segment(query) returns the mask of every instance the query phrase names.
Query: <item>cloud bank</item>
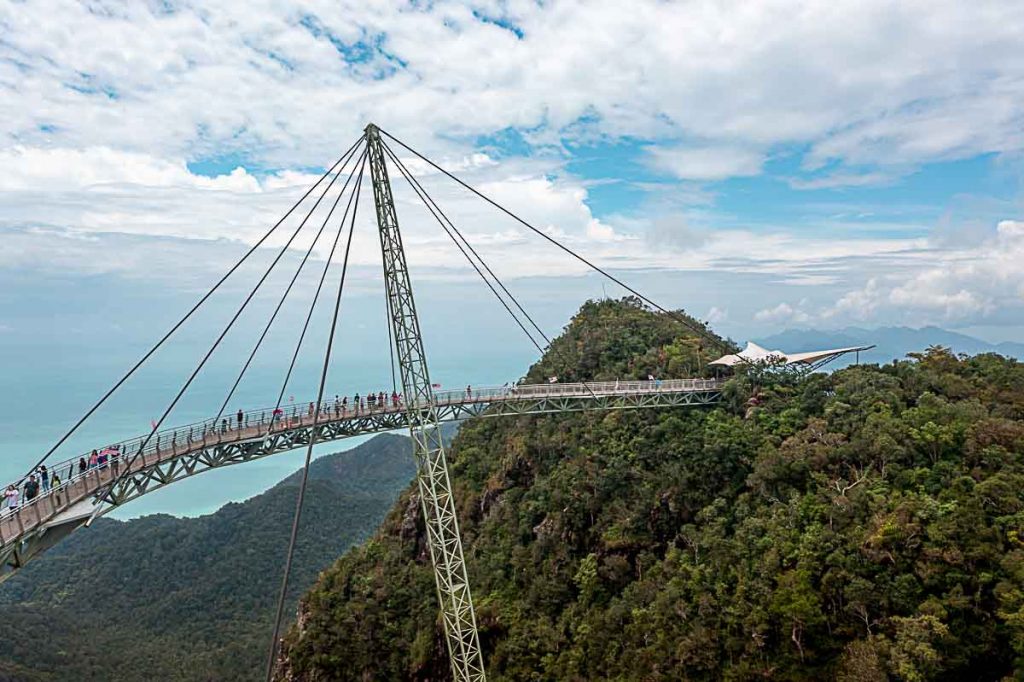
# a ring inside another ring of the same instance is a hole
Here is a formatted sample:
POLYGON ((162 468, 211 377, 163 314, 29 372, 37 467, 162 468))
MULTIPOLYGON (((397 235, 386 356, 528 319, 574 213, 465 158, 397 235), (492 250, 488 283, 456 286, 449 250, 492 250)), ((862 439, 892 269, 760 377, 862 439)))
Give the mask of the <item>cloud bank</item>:
MULTIPOLYGON (((1021 313, 1019 206, 1009 207, 984 239, 961 245, 925 236, 931 226, 907 221, 890 235, 853 230, 840 234, 829 221, 799 225, 757 214, 715 215, 715 182, 763 176, 780 160, 789 164, 788 186, 805 192, 893 185, 924 165, 988 155, 1012 158, 1024 149, 1024 5, 1017 2, 832 1, 735 3, 581 2, 222 2, 202 7, 169 1, 88 3, 47 0, 0 5, 0 229, 18 237, 0 256, 0 267, 71 267, 116 243, 144 247, 123 237, 181 240, 251 244, 371 119, 418 146, 523 215, 607 267, 651 271, 708 271, 753 275, 793 290, 790 299, 767 301, 749 316, 761 322, 872 318, 904 311, 935 321, 1000 320, 1021 313), (570 171, 574 148, 633 143, 656 182, 627 179, 631 189, 651 197, 633 214, 593 211, 588 180, 570 171), (827 288, 833 302, 804 301, 800 289, 827 288)), ((521 227, 478 205, 409 158, 409 164, 484 253, 503 260, 505 277, 580 274, 579 264, 541 248, 521 227)), ((398 198, 413 262, 440 278, 471 274, 408 193, 398 198)), ((370 223, 356 240, 355 263, 368 266, 378 262, 370 223)))

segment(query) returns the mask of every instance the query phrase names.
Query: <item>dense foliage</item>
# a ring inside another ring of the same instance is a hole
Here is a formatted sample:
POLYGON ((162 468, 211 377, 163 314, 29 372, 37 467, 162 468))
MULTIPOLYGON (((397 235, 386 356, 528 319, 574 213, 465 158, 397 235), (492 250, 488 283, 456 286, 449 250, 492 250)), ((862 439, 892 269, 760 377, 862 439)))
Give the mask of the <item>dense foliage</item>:
MULTIPOLYGON (((997 679, 1024 674, 1024 365, 998 356, 956 357, 939 347, 885 367, 861 366, 809 377, 761 370, 733 378, 718 407, 593 413, 471 422, 463 427, 450 454, 468 565, 490 680, 692 679, 859 680, 997 679)), ((408 488, 374 538, 343 556, 303 599, 279 675, 292 680, 397 679, 436 680, 447 676, 447 662, 415 490, 408 488)), ((582 377, 679 376, 693 371, 707 351, 668 320, 627 301, 586 304, 532 375, 582 377)))
MULTIPOLYGON (((0 586, 0 680, 252 680, 262 675, 299 480, 294 474, 266 492, 242 503, 233 503, 208 516, 182 519, 159 514, 125 522, 100 519, 90 530, 80 530, 0 586)), ((383 434, 352 450, 321 458, 313 462, 293 570, 291 604, 314 582, 317 573, 349 546, 370 536, 414 472, 408 438, 383 434)))

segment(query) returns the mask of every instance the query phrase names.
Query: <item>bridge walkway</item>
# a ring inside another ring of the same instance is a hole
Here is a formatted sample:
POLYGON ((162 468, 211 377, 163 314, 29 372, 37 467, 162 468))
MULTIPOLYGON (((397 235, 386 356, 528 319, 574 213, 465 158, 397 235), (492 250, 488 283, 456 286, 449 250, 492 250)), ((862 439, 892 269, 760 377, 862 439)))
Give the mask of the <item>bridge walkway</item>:
MULTIPOLYGON (((3 509, 0 524, 0 580, 86 522, 94 514, 96 504, 107 505, 101 513, 165 485, 212 468, 239 463, 304 446, 316 435, 317 444, 357 435, 408 428, 408 412, 426 408, 430 406, 395 404, 387 394, 384 406, 356 407, 331 400, 316 406, 311 403, 289 404, 275 420, 273 407, 243 412, 240 429, 236 414, 226 415, 221 420, 211 419, 161 431, 143 448, 145 435, 101 449, 109 454, 106 461, 80 470, 78 456, 49 467, 62 482, 13 510, 3 509)), ((593 382, 585 384, 546 384, 462 389, 435 393, 434 407, 442 421, 457 421, 465 418, 583 411, 591 409, 627 409, 712 404, 719 398, 720 382, 713 379, 681 379, 677 380, 593 382)), ((91 454, 81 456, 88 462, 91 454)))

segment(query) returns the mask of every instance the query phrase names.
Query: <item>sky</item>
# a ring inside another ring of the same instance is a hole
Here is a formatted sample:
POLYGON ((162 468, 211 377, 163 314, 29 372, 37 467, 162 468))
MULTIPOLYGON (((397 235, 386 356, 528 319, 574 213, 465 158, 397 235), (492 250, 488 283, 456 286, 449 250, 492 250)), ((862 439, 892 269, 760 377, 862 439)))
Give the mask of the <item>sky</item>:
MULTIPOLYGON (((0 358, 9 467, 21 466, 48 439, 53 440, 298 200, 371 121, 668 308, 683 308, 738 341, 794 327, 937 325, 995 341, 1024 340, 1024 4, 1010 1, 604 2, 173 2, 0 2, 0 358), (55 414, 25 436, 41 401, 55 414)), ((431 362, 448 381, 492 381, 520 375, 537 355, 393 168, 397 208, 427 336, 431 362)), ((557 333, 584 299, 624 293, 393 144, 401 159, 549 334, 557 333)), ((369 369, 385 368, 379 246, 367 188, 353 238, 343 331, 350 334, 334 380, 338 385, 373 381, 369 369)), ((134 399, 106 417, 148 423, 299 223, 296 212, 208 304, 209 311, 168 354, 166 374, 142 381, 134 399)), ((296 291, 287 329, 295 329, 329 251, 328 229, 296 291)), ((222 370, 213 361, 210 374, 224 381, 260 327, 256 316, 233 331, 222 370)), ((321 219, 313 218, 283 253, 281 271, 296 267, 321 219)), ((266 313, 288 278, 270 279, 255 302, 266 313)), ((268 341, 279 360, 292 340, 268 341)))

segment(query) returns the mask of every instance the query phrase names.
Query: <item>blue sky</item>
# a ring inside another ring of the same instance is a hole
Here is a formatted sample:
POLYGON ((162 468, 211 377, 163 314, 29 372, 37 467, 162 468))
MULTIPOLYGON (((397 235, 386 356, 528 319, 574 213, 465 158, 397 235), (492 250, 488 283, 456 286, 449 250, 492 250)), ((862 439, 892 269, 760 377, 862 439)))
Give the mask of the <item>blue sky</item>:
MULTIPOLYGON (((666 306, 684 308, 739 341, 791 327, 934 325, 973 332, 994 341, 1024 338, 1024 52, 1024 5, 1013 1, 963 2, 654 2, 224 2, 202 9, 179 2, 90 4, 43 0, 0 5, 0 341, 10 400, 60 390, 53 372, 31 371, 55 353, 95 359, 65 410, 64 422, 169 324, 314 181, 321 171, 373 120, 666 306), (119 329, 109 340, 96 329, 119 329)), ((523 371, 533 355, 504 314, 397 177, 395 191, 414 277, 436 319, 431 361, 486 381, 523 371), (492 334, 505 354, 467 360, 467 343, 492 334)), ((411 169, 550 333, 556 333, 585 297, 621 294, 402 152, 411 169)), ((371 211, 362 211, 353 248, 352 325, 367 324, 379 295, 379 252, 371 211)), ((308 230, 296 238, 292 264, 311 240, 308 230)), ((241 275, 229 288, 236 297, 250 281, 241 275)), ((312 262, 321 266, 328 250, 319 243, 312 262)), ((156 381, 154 402, 169 388, 156 381)))

